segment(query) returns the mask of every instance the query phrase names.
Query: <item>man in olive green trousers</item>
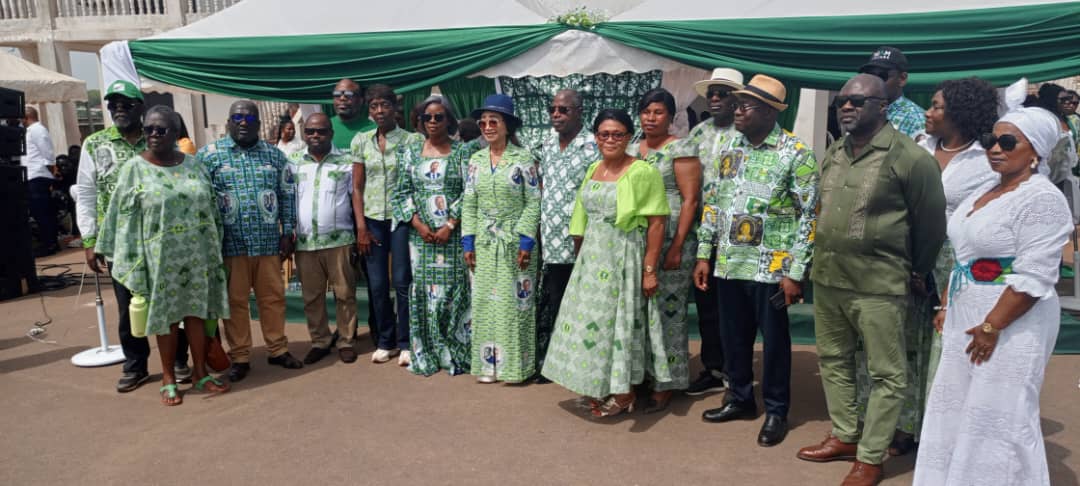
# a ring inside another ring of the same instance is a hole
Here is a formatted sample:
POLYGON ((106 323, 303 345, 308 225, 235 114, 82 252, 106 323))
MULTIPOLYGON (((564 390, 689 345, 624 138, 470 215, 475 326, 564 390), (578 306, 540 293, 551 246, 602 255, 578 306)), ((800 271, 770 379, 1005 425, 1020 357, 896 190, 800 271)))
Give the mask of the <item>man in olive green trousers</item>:
POLYGON ((876 76, 861 74, 849 80, 836 100, 838 122, 847 134, 829 149, 822 165, 821 201, 815 244, 814 265, 811 278, 814 283, 815 326, 820 369, 833 429, 823 443, 800 449, 798 458, 816 462, 856 459, 843 486, 876 485, 883 476, 881 464, 900 415, 904 390, 908 385, 903 330, 908 292, 926 293, 924 277, 931 271, 945 238, 945 202, 937 160, 889 124, 885 115, 888 104, 883 81, 876 76), (855 348, 858 337, 864 340, 872 386, 862 432, 858 425, 855 370, 855 348))

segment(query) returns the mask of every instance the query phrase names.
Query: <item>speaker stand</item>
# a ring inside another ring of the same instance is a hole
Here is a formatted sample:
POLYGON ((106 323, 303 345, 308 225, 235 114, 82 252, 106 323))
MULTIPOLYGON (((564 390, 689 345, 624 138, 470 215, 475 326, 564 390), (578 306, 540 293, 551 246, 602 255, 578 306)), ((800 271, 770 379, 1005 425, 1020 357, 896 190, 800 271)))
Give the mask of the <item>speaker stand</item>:
POLYGON ((109 345, 106 325, 104 305, 101 295, 100 283, 98 275, 95 271, 94 275, 96 294, 95 298, 100 343, 100 347, 92 348, 74 355, 71 359, 73 365, 81 367, 100 367, 119 363, 125 360, 121 347, 117 345, 109 345))

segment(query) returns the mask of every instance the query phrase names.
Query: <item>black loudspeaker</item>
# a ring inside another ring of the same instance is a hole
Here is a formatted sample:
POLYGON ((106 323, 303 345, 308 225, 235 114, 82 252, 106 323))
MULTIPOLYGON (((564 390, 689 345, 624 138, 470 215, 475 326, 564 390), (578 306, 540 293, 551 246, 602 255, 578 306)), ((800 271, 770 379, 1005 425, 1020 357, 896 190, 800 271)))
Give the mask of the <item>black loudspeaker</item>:
POLYGON ((6 300, 39 291, 39 283, 36 276, 36 271, 29 220, 29 209, 27 189, 26 167, 9 165, 0 165, 0 300, 6 300))
POLYGON ((22 91, 4 88, 0 88, 0 119, 20 119, 25 118, 25 97, 22 91))

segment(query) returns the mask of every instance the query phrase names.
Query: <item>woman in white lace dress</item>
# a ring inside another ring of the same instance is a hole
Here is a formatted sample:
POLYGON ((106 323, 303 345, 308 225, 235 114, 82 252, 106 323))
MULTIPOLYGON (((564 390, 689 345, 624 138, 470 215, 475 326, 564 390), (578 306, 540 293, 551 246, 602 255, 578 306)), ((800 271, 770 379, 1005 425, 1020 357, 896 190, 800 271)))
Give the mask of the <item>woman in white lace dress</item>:
POLYGON ((949 219, 948 236, 955 250, 956 264, 950 278, 941 359, 928 401, 915 473, 915 485, 1050 485, 1040 422, 1039 397, 1046 365, 1053 349, 1060 325, 1060 310, 1055 290, 1062 250, 1072 229, 1072 217, 1061 192, 1036 170, 1038 162, 1049 154, 1057 140, 1056 120, 1044 110, 1027 108, 1007 113, 981 141, 993 170, 1001 175, 1001 181, 987 183, 964 200, 949 219))

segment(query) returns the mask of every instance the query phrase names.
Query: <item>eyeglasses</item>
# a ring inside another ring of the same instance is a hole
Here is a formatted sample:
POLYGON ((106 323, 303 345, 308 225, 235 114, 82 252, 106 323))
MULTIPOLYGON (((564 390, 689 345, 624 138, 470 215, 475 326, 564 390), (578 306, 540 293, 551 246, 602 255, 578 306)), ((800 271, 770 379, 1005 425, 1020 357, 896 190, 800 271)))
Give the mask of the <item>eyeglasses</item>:
POLYGON ((332 92, 332 98, 341 98, 352 99, 358 96, 356 92, 349 90, 336 90, 332 92))
POLYGON ((242 122, 246 122, 248 124, 254 124, 259 122, 258 116, 254 114, 247 114, 235 113, 230 115, 230 120, 234 123, 238 124, 242 122))
POLYGON ((833 104, 834 108, 839 109, 849 103, 855 108, 860 108, 864 106, 867 101, 876 99, 877 100, 885 100, 885 98, 873 96, 853 95, 846 96, 842 95, 835 98, 833 104))
POLYGON ((595 134, 598 140, 605 141, 621 141, 627 138, 629 134, 626 132, 600 132, 595 134))
POLYGON ((481 120, 477 122, 478 128, 484 129, 489 126, 494 128, 499 126, 499 121, 495 119, 489 120, 481 120))
POLYGON ((553 115, 557 112, 560 114, 566 115, 574 108, 567 106, 562 106, 552 105, 548 107, 548 113, 553 115))
POLYGON ((442 122, 446 119, 446 115, 442 113, 433 114, 429 114, 425 113, 420 116, 421 121, 426 123, 434 120, 436 122, 442 122))
POLYGON ((1016 136, 1008 134, 997 137, 990 133, 984 133, 980 138, 980 142, 985 150, 989 150, 997 144, 1004 151, 1008 152, 1015 149, 1019 142, 1016 136))
POLYGON ((146 136, 164 136, 168 134, 172 131, 170 127, 165 126, 153 125, 144 125, 143 131, 146 136))
POLYGON ((304 134, 308 136, 314 135, 316 134, 325 136, 330 134, 330 128, 304 128, 304 134))
POLYGON ((706 95, 706 99, 710 99, 714 97, 724 98, 730 96, 733 90, 721 88, 708 88, 706 95))
POLYGON ((136 106, 137 102, 125 101, 119 102, 113 101, 109 101, 106 106, 108 111, 115 111, 119 108, 121 108, 125 111, 130 111, 136 106))

